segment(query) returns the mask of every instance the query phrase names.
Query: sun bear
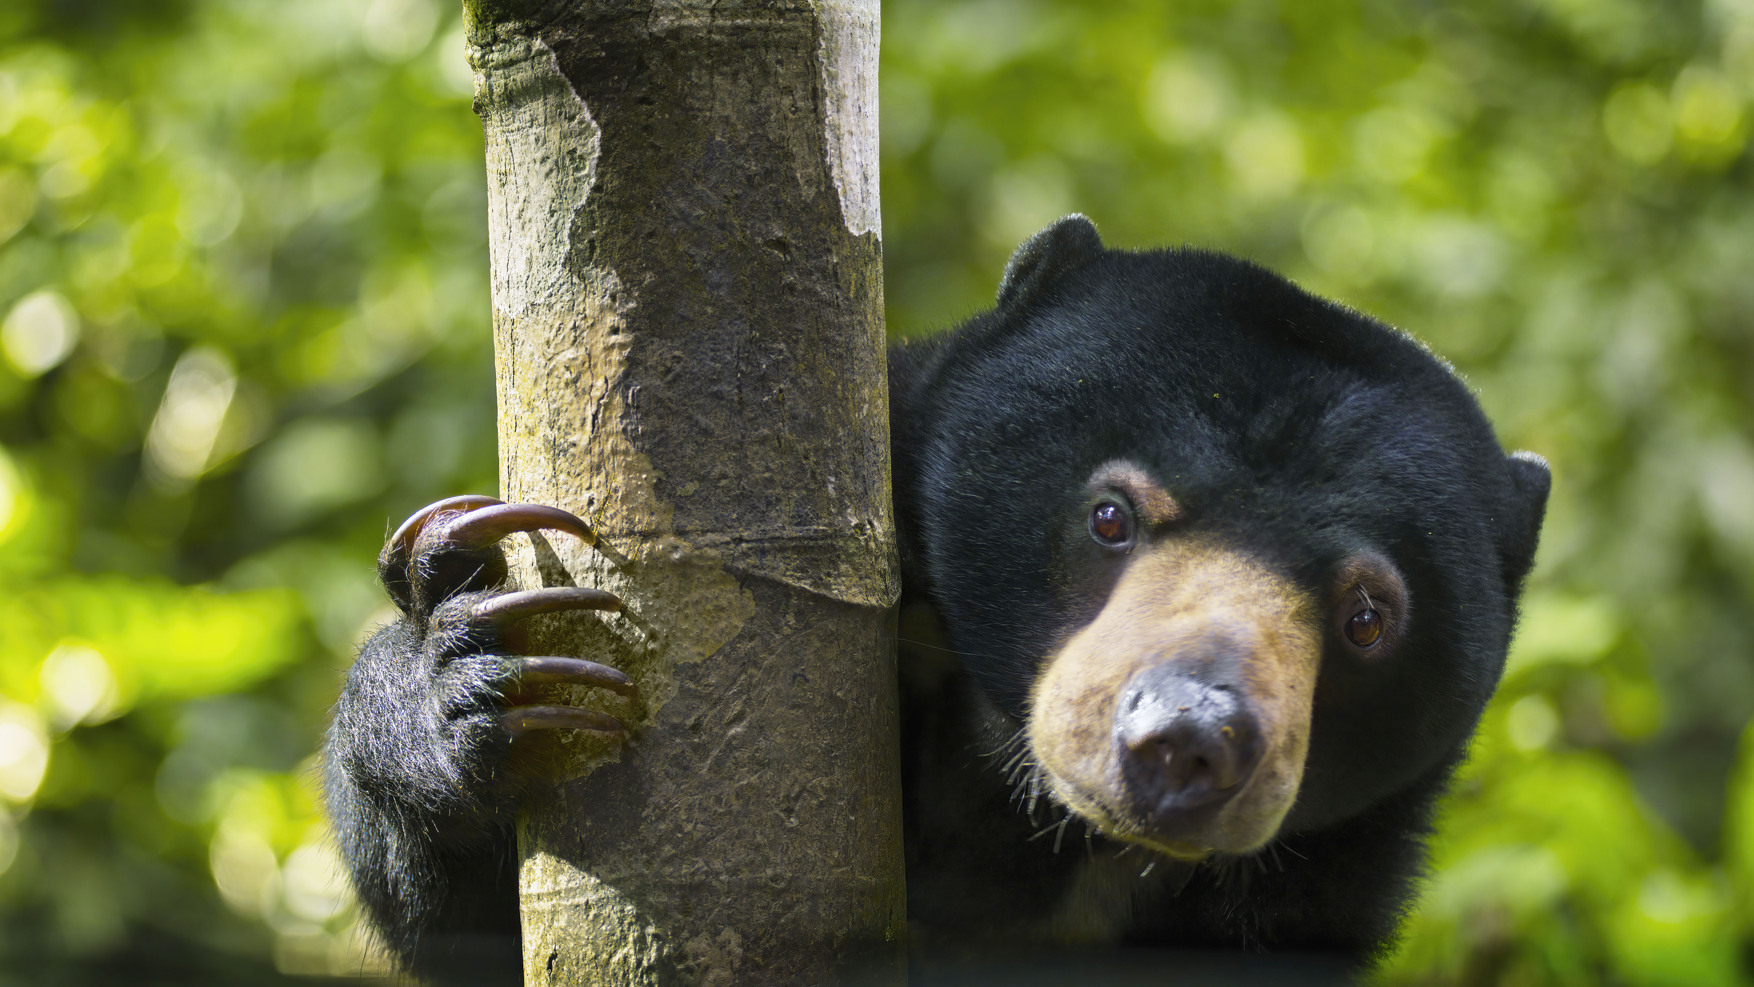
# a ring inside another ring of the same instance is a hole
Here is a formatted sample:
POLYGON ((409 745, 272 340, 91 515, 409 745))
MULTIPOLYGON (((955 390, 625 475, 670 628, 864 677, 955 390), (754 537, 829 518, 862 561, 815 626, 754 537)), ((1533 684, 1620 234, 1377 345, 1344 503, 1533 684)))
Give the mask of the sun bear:
MULTIPOLYGON (((1468 388, 1413 339, 1246 262, 1203 250, 1109 250, 1086 218, 1072 215, 1036 235, 1012 256, 992 310, 937 338, 890 350, 896 513, 902 548, 903 767, 910 936, 923 951, 1041 943, 1324 951, 1365 958, 1391 939, 1420 869, 1432 813, 1502 672, 1522 582, 1532 562, 1550 481, 1538 456, 1505 453, 1468 388)), ((558 681, 629 690, 627 677, 588 658, 522 658, 509 652, 502 632, 538 607, 615 607, 613 596, 582 588, 545 600, 493 591, 505 571, 496 542, 513 531, 549 528, 589 534, 583 521, 552 508, 464 496, 423 509, 389 538, 379 572, 403 615, 362 648, 337 706, 327 748, 329 808, 360 899, 398 957, 415 968, 518 978, 513 821, 526 782, 502 768, 516 737, 535 729, 625 730, 622 724, 581 708, 526 705, 528 688, 558 681)))

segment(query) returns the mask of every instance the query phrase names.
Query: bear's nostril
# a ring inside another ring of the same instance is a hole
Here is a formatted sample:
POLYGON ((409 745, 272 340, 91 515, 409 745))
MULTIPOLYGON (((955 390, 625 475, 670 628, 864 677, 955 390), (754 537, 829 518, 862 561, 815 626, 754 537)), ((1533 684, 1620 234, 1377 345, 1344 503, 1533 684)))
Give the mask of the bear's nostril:
POLYGON ((1137 752, 1139 757, 1144 760, 1155 760, 1165 770, 1169 770, 1176 758, 1176 747, 1169 739, 1161 737, 1155 737, 1148 740, 1144 748, 1137 752))

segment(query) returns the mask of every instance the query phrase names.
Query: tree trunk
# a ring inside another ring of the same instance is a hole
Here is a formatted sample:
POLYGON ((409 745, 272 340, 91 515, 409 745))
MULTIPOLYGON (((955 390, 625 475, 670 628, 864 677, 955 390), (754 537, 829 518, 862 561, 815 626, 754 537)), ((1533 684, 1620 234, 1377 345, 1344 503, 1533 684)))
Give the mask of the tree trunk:
POLYGON ((502 498, 563 506, 594 523, 597 545, 538 535, 509 552, 519 585, 586 585, 611 590, 625 601, 620 615, 578 614, 533 621, 531 654, 583 655, 621 667, 639 683, 638 701, 599 693, 578 697, 633 727, 625 746, 580 734, 557 737, 544 755, 563 783, 523 821, 520 838, 525 974, 528 984, 822 984, 856 971, 898 977, 903 909, 897 706, 889 609, 898 591, 891 506, 876 166, 877 0, 464 1, 487 142, 502 498))

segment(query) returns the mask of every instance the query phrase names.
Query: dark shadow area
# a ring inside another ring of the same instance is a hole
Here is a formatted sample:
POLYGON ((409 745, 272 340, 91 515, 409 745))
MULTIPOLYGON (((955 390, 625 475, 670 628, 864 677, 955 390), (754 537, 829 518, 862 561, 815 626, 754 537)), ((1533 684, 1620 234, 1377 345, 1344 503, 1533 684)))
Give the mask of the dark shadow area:
POLYGON ((1335 987, 1357 983, 1355 967, 1334 957, 1302 954, 1258 955, 1210 951, 1133 949, 1129 950, 1030 954, 1005 962, 916 961, 910 971, 909 987, 1062 987, 1097 984, 1114 987, 1249 987, 1260 985, 1283 987, 1335 987))
POLYGON ((284 975, 262 957, 235 956, 200 947, 185 940, 167 936, 144 937, 102 957, 76 958, 49 952, 15 955, 0 959, 0 983, 52 987, 240 987, 308 987, 345 984, 354 987, 384 987, 396 983, 413 984, 403 979, 305 976, 284 975))
POLYGON ((74 44, 99 45, 120 41, 134 41, 143 36, 174 35, 184 27, 194 6, 191 0, 9 0, 4 17, 0 19, 0 35, 30 33, 74 44))

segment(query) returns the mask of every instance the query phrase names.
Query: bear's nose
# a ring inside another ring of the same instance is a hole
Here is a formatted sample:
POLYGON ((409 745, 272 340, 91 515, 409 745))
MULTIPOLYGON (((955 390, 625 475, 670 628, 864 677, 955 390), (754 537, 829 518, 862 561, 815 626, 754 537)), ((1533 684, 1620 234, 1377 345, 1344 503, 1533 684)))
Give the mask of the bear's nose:
POLYGON ((1260 760, 1260 733, 1255 719, 1233 688, 1197 681, 1171 666, 1160 665, 1137 672, 1120 691, 1114 735, 1125 786, 1139 808, 1160 819, 1230 799, 1250 776, 1260 760))

